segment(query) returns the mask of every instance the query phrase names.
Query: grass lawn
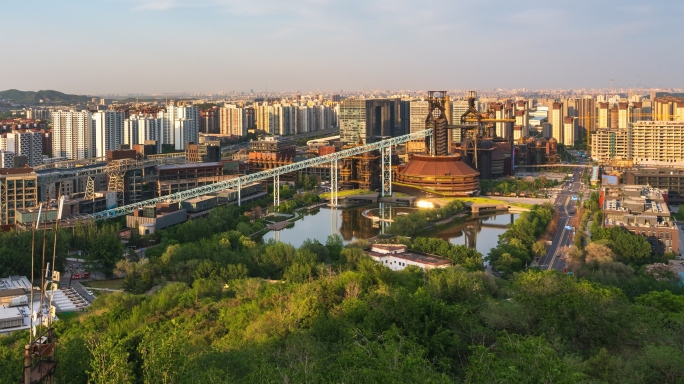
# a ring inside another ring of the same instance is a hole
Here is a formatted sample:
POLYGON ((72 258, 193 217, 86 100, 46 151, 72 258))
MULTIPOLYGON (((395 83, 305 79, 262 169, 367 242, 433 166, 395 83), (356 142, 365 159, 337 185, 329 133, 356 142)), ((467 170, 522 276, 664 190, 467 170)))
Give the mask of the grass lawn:
MULTIPOLYGON (((360 189, 356 190, 350 190, 338 191, 338 197, 344 197, 352 195, 363 194, 371 194, 375 193, 377 194, 379 192, 374 192, 370 190, 360 189)), ((322 199, 326 199, 330 197, 330 192, 325 192, 327 193, 320 194, 320 198, 322 199)))
POLYGON ((277 222, 284 221, 290 218, 290 216, 273 215, 269 215, 265 217, 264 218, 264 219, 272 222, 277 222))
POLYGON ((85 282, 81 282, 82 285, 86 287, 100 288, 115 289, 119 290, 123 289, 123 279, 112 279, 110 280, 93 280, 85 282))

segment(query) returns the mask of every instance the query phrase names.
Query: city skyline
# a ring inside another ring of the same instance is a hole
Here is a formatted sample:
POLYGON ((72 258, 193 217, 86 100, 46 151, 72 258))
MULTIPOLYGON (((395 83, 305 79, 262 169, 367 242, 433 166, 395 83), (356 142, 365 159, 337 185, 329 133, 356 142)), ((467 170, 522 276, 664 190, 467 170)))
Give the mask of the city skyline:
POLYGON ((244 2, 229 0, 113 0, 91 4, 70 0, 57 3, 37 0, 2 5, 9 17, 0 30, 7 37, 5 47, 13 59, 4 60, 0 89, 40 90, 51 89, 80 94, 141 93, 149 94, 184 92, 194 93, 341 90, 395 89, 580 88, 609 88, 611 79, 615 88, 683 88, 684 77, 677 67, 684 53, 674 48, 684 35, 676 21, 684 12, 684 4, 673 1, 650 3, 629 0, 616 6, 599 2, 581 1, 559 5, 532 0, 506 4, 493 1, 464 2, 436 1, 426 5, 405 1, 333 1, 315 0, 244 2))

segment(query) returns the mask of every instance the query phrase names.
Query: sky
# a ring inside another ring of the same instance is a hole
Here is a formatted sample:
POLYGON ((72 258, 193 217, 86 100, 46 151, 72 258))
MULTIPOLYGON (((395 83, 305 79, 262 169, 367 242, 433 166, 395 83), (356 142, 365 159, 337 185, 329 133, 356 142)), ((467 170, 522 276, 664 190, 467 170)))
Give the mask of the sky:
POLYGON ((139 93, 155 94, 180 92, 203 93, 241 91, 339 92, 345 90, 505 89, 608 88, 613 77, 615 87, 684 88, 684 28, 680 27, 684 11, 684 0, 619 1, 597 0, 548 1, 526 0, 426 0, 23 0, 1 2, 3 20, 0 24, 0 89, 40 90, 50 89, 79 94, 139 93))

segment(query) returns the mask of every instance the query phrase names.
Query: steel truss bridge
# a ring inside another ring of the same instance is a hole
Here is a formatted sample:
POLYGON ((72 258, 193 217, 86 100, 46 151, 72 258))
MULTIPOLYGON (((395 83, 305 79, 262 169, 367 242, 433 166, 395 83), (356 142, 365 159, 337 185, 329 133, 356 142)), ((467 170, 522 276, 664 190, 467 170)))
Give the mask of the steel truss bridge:
POLYGON ((36 171, 39 185, 52 184, 67 179, 82 177, 91 176, 107 172, 108 168, 113 171, 125 172, 132 169, 136 169, 152 166, 185 163, 186 161, 184 153, 175 153, 139 161, 126 159, 113 161, 109 164, 105 163, 101 158, 77 161, 71 161, 40 166, 33 169, 36 171))
MULTIPOLYGON (((125 215, 149 205, 166 202, 176 202, 217 192, 227 189, 235 189, 238 193, 238 206, 240 202, 240 194, 241 186, 258 181, 273 178, 274 185, 279 185, 279 179, 280 175, 298 171, 314 166, 330 164, 331 170, 331 192, 330 205, 334 207, 339 205, 338 192, 338 160, 376 150, 381 151, 382 165, 382 196, 391 195, 392 191, 391 155, 392 147, 409 141, 422 139, 432 135, 432 128, 355 147, 330 154, 243 176, 228 180, 139 202, 92 214, 79 216, 80 218, 97 220, 113 218, 125 215)), ((279 205, 280 201, 279 194, 279 188, 274 188, 274 205, 279 205)))
POLYGON ((591 164, 545 164, 541 165, 515 165, 515 169, 519 169, 520 168, 524 169, 529 168, 591 168, 594 166, 591 164))

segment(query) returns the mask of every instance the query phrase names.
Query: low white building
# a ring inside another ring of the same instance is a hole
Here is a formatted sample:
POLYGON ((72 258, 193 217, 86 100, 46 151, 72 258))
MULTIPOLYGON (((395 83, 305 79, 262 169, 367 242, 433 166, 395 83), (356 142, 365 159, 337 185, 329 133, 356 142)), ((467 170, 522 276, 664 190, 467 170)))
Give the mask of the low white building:
POLYGON ((436 268, 446 268, 452 265, 451 260, 434 255, 413 251, 409 251, 405 245, 397 244, 373 244, 370 251, 366 252, 373 260, 386 266, 395 271, 402 270, 411 265, 419 267, 426 270, 436 268))

